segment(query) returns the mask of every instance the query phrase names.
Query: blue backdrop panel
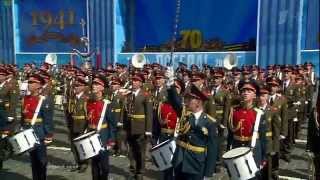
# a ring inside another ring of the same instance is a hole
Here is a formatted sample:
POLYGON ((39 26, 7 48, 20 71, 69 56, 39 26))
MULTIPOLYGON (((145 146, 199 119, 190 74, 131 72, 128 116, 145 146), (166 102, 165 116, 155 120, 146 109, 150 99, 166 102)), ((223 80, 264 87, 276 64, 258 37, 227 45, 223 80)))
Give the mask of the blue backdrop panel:
POLYGON ((319 17, 320 9, 320 1, 318 0, 308 0, 306 4, 307 8, 307 10, 305 13, 307 17, 306 28, 306 34, 305 48, 303 49, 319 49, 320 45, 320 15, 319 17))
MULTIPOLYGON (((218 52, 200 53, 194 52, 196 53, 174 53, 173 58, 173 66, 176 68, 179 62, 183 62, 190 66, 191 64, 195 64, 202 68, 203 63, 204 64, 208 64, 212 66, 221 67, 223 66, 223 60, 226 55, 230 53, 228 52, 218 52)), ((246 64, 254 64, 256 63, 255 58, 255 52, 232 52, 235 56, 237 60, 237 65, 240 66, 246 64)), ((170 53, 144 53, 148 63, 152 63, 156 62, 165 65, 170 61, 170 53)), ((117 59, 119 63, 121 63, 128 64, 128 63, 133 55, 133 53, 119 53, 117 59)))
POLYGON ((14 54, 13 35, 13 31, 12 10, 11 1, 0 1, 0 63, 14 63, 14 54))
MULTIPOLYGON (((213 40, 214 38, 218 38, 227 44, 241 43, 248 42, 251 38, 255 39, 256 35, 257 15, 257 1, 253 0, 223 0, 225 1, 217 0, 181 0, 181 12, 178 35, 183 31, 197 30, 201 33, 203 42, 213 40)), ((129 16, 133 17, 133 25, 128 21, 126 25, 133 33, 133 42, 136 50, 142 48, 146 45, 153 45, 157 46, 168 43, 171 39, 172 35, 174 19, 175 19, 176 1, 172 0, 135 0, 134 9, 134 16, 127 14, 129 16)))
POLYGON ((90 27, 89 31, 90 31, 89 35, 91 51, 95 51, 101 53, 102 62, 104 66, 107 62, 109 63, 113 62, 114 56, 114 4, 113 0, 88 0, 89 11, 90 27))
POLYGON ((265 66, 269 64, 294 64, 299 63, 300 59, 301 39, 302 11, 303 4, 303 0, 260 0, 260 15, 259 19, 260 25, 258 29, 258 48, 257 46, 258 60, 260 65, 265 66))
POLYGON ((79 20, 84 19, 86 22, 87 16, 86 0, 28 0, 28 2, 21 0, 15 0, 14 10, 15 16, 15 25, 16 37, 15 42, 16 52, 69 52, 74 48, 80 48, 80 38, 83 34, 83 30, 79 20))

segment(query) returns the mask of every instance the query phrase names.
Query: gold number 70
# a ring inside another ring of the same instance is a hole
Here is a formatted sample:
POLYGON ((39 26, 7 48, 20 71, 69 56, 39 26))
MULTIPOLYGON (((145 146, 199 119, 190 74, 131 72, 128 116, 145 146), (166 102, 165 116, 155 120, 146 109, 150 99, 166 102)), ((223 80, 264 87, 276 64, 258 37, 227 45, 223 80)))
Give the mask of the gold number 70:
POLYGON ((192 49, 196 49, 201 47, 202 43, 202 33, 198 30, 182 30, 180 33, 180 34, 182 37, 181 49, 182 48, 192 47, 190 48, 192 49))

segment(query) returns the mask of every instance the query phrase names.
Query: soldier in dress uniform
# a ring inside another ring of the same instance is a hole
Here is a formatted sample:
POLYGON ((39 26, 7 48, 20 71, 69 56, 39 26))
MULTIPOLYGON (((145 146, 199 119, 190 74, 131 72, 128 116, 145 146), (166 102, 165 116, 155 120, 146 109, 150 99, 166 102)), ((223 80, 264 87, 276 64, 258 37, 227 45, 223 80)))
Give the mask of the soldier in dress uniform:
POLYGON ((130 170, 134 175, 135 179, 139 180, 143 179, 143 176, 145 168, 145 160, 146 146, 147 140, 152 134, 152 104, 151 95, 147 92, 142 89, 143 84, 144 80, 143 76, 140 74, 134 74, 132 78, 132 93, 128 95, 127 109, 128 117, 124 123, 125 128, 127 133, 127 138, 129 146, 129 150, 130 170))
POLYGON ((258 77, 256 81, 259 86, 261 87, 266 85, 266 83, 265 70, 263 68, 259 68, 259 70, 258 77))
POLYGON ((260 88, 260 93, 258 101, 258 106, 264 113, 262 117, 261 116, 262 121, 260 122, 264 123, 265 130, 266 132, 264 137, 259 137, 262 145, 265 150, 262 154, 266 155, 265 159, 267 163, 264 169, 263 178, 264 179, 279 179, 278 174, 279 167, 280 139, 281 118, 277 112, 277 109, 270 106, 269 101, 270 97, 269 96, 269 89, 265 87, 260 88))
POLYGON ((306 92, 307 103, 305 107, 306 107, 305 113, 306 111, 306 116, 309 117, 311 113, 312 105, 312 100, 314 93, 316 89, 315 87, 316 85, 316 81, 317 79, 316 74, 313 69, 313 64, 311 63, 305 63, 304 68, 304 69, 306 84, 307 91, 306 92))
POLYGON ((279 79, 281 80, 283 76, 283 74, 281 70, 281 66, 279 65, 275 65, 275 76, 279 79))
POLYGON ((208 88, 208 87, 205 86, 205 74, 202 73, 197 71, 193 71, 192 75, 191 76, 191 83, 197 87, 198 89, 206 94, 210 92, 208 88))
POLYGON ((279 115, 280 119, 279 135, 280 149, 280 153, 276 155, 283 157, 283 159, 288 160, 287 153, 288 155, 289 151, 283 142, 287 136, 288 134, 288 125, 287 114, 288 116, 287 107, 288 109, 287 101, 286 97, 281 94, 280 89, 280 80, 274 77, 270 77, 266 79, 266 82, 270 90, 269 100, 269 104, 276 112, 279 115))
POLYGON ((186 97, 186 103, 188 108, 193 112, 188 115, 182 114, 181 119, 179 123, 179 133, 178 137, 176 141, 177 145, 176 149, 174 153, 172 162, 174 169, 175 179, 180 180, 180 179, 191 180, 198 180, 207 179, 213 175, 215 168, 217 153, 217 129, 216 120, 212 117, 204 112, 204 107, 203 103, 208 99, 197 87, 193 85, 190 90, 186 97))
POLYGON ((71 149, 74 154, 75 161, 77 165, 77 167, 73 169, 72 170, 72 171, 76 171, 76 170, 80 173, 84 172, 87 168, 88 166, 88 162, 86 161, 80 161, 80 160, 74 145, 73 144, 73 139, 74 139, 84 134, 88 124, 87 119, 87 106, 89 98, 89 94, 87 84, 85 81, 84 77, 79 76, 74 79, 73 89, 74 93, 74 97, 70 99, 70 109, 69 111, 70 115, 68 120, 69 122, 70 131, 71 149))
POLYGON ((307 87, 304 80, 304 76, 302 74, 298 74, 295 79, 296 84, 297 88, 298 99, 297 104, 297 121, 294 122, 294 126, 295 130, 294 138, 297 139, 299 138, 299 133, 301 126, 302 123, 305 122, 305 108, 307 100, 307 89, 306 89, 307 87))
MULTIPOLYGON (((226 148, 226 140, 224 134, 225 130, 227 130, 227 126, 230 109, 231 103, 231 96, 228 90, 226 90, 223 84, 224 71, 218 70, 214 72, 214 81, 210 97, 209 95, 209 100, 206 104, 205 108, 207 108, 205 112, 216 119, 217 121, 218 138, 219 138, 218 144, 218 148, 217 165, 222 166, 221 157, 226 148)), ((221 169, 217 169, 218 172, 221 169)))
POLYGON ((160 125, 162 118, 161 120, 160 113, 160 108, 163 102, 165 102, 167 99, 168 94, 167 93, 167 88, 165 85, 165 76, 163 71, 159 70, 154 73, 155 81, 154 80, 155 88, 155 89, 153 93, 153 121, 152 134, 155 142, 153 143, 154 145, 159 138, 161 132, 161 128, 160 125))
POLYGON ((117 64, 116 67, 117 76, 121 79, 122 82, 126 82, 126 81, 129 76, 129 74, 127 70, 127 65, 123 64, 117 64))
POLYGON ((22 119, 21 124, 24 129, 31 127, 31 121, 35 115, 37 115, 35 123, 33 128, 40 142, 41 143, 34 148, 30 153, 31 162, 32 168, 32 175, 34 180, 46 180, 47 160, 47 153, 46 144, 52 143, 53 131, 53 123, 52 118, 53 116, 51 108, 55 108, 50 106, 51 103, 46 99, 42 103, 39 113, 35 112, 37 106, 40 101, 41 89, 45 82, 41 76, 37 74, 34 74, 29 77, 28 82, 28 89, 31 94, 24 97, 22 103, 22 119))
POLYGON ((185 86, 184 84, 186 92, 190 89, 191 85, 191 73, 190 71, 186 69, 186 71, 185 69, 182 73, 183 76, 182 79, 185 84, 185 86))
POLYGON ((231 103, 232 105, 236 105, 240 103, 240 93, 238 87, 238 86, 241 81, 241 70, 238 68, 236 67, 232 69, 232 89, 231 87, 230 91, 232 98, 231 103))
POLYGON ((92 84, 92 99, 89 100, 87 104, 87 111, 88 115, 87 119, 88 123, 88 131, 97 131, 100 135, 101 141, 105 148, 105 150, 100 151, 99 154, 91 159, 92 173, 92 180, 101 180, 103 179, 108 180, 109 170, 109 156, 108 151, 114 146, 115 128, 116 123, 114 121, 111 111, 111 107, 108 105, 104 113, 103 110, 104 103, 109 103, 104 101, 104 88, 106 87, 106 83, 103 79, 99 77, 94 77, 92 84), (97 130, 100 118, 102 118, 101 130, 98 129, 97 130), (105 113, 103 117, 101 116, 105 113))
MULTIPOLYGON (((184 88, 184 84, 181 80, 177 79, 176 79, 171 83, 167 83, 168 89, 167 88, 168 95, 166 101, 165 101, 160 104, 159 111, 159 119, 161 130, 160 136, 159 137, 158 142, 161 143, 168 140, 173 138, 174 136, 177 120, 180 115, 181 109, 177 108, 180 106, 181 102, 181 95, 183 94, 184 88)), ((162 180, 172 180, 174 179, 173 174, 173 168, 170 168, 164 171, 163 172, 162 180)))
POLYGON ((274 75, 274 69, 273 65, 268 65, 267 68, 267 72, 266 76, 269 77, 273 77, 274 75))
POLYGON ((119 93, 120 89, 123 85, 123 81, 120 78, 114 77, 111 82, 110 86, 112 93, 110 97, 111 104, 110 104, 112 116, 113 116, 114 120, 117 124, 116 127, 117 131, 116 129, 115 154, 116 156, 120 156, 127 155, 128 151, 126 137, 126 132, 123 126, 124 115, 125 109, 125 102, 126 104, 125 98, 119 93))
MULTIPOLYGON (((231 144, 230 148, 232 149, 240 147, 251 147, 251 141, 253 136, 253 132, 256 121, 257 110, 256 112, 255 108, 257 107, 256 102, 257 94, 259 94, 259 88, 257 84, 253 81, 249 81, 239 85, 239 89, 241 94, 242 99, 241 104, 232 108, 230 113, 229 122, 229 131, 231 139, 231 144)), ((266 151, 263 145, 263 140, 261 138, 265 137, 267 128, 265 123, 262 118, 260 121, 258 132, 259 136, 254 147, 253 152, 256 163, 259 168, 264 165, 265 156, 264 152, 266 151)))
POLYGON ((259 70, 258 72, 259 67, 256 65, 252 65, 251 68, 251 75, 250 79, 256 81, 258 80, 258 74, 259 70))
POLYGON ((5 138, 6 137, 12 133, 14 126, 14 125, 16 118, 16 111, 18 99, 17 88, 15 81, 8 71, 8 70, 1 66, 0 71, 0 152, 0 171, 2 168, 2 161, 6 159, 10 153, 10 152, 8 148, 8 144, 5 138))
POLYGON ((153 92, 155 88, 154 83, 153 83, 155 79, 154 80, 154 75, 151 68, 148 66, 147 66, 143 69, 142 73, 144 76, 145 82, 143 84, 143 89, 148 92, 151 93, 153 92))
POLYGON ((295 136, 294 127, 294 122, 298 121, 297 116, 297 102, 298 100, 297 87, 295 84, 294 79, 292 79, 292 71, 291 67, 285 67, 284 69, 283 82, 282 86, 283 88, 283 92, 287 100, 288 107, 287 111, 288 129, 288 135, 284 141, 285 146, 286 146, 288 151, 285 156, 284 158, 286 161, 290 161, 290 152, 293 147, 294 141, 294 134, 295 136))

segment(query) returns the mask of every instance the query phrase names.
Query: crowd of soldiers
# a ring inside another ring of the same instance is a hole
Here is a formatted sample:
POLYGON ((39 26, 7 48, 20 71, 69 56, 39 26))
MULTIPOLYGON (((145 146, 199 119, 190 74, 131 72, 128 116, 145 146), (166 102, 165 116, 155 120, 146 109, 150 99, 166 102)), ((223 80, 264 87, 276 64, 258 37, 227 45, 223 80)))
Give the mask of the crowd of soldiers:
MULTIPOLYGON (((292 66, 288 65, 270 65, 265 69, 255 65, 245 65, 240 68, 235 67, 230 70, 222 67, 211 67, 206 64, 201 68, 193 64, 189 69, 185 63, 179 63, 179 67, 175 70, 157 63, 145 64, 143 68, 136 68, 122 64, 108 65, 106 69, 95 69, 70 65, 64 65, 55 69, 51 64, 44 63, 38 68, 33 64, 25 64, 21 73, 15 65, 0 64, 0 121, 1 139, 5 138, 24 128, 30 127, 30 123, 41 94, 45 99, 36 120, 35 130, 42 144, 30 152, 33 179, 46 179, 46 167, 47 163, 46 146, 54 140, 54 125, 53 121, 55 104, 59 104, 64 111, 66 123, 68 127, 71 148, 78 166, 73 171, 83 172, 88 168, 89 160, 81 161, 72 140, 86 133, 96 129, 101 115, 105 98, 109 102, 99 134, 107 150, 102 152, 91 160, 92 172, 93 179, 107 179, 109 172, 109 155, 129 157, 129 168, 134 179, 142 179, 145 172, 145 162, 148 157, 150 147, 173 138, 176 131, 178 135, 176 141, 177 147, 173 156, 172 167, 163 172, 163 179, 204 179, 208 178, 224 169, 222 155, 227 151, 234 148, 250 146, 253 130, 257 114, 254 108, 260 108, 264 113, 260 122, 258 139, 253 151, 256 163, 261 170, 257 178, 262 179, 278 179, 279 159, 291 162, 290 154, 294 148, 295 140, 299 138, 299 132, 303 123, 312 117, 312 99, 316 89, 316 77, 312 63, 292 66), (19 86, 23 82, 28 82, 28 93, 21 96, 19 86), (17 118, 17 107, 21 105, 21 120, 17 118)), ((1 158, 8 156, 7 151, 0 151, 1 158)), ((6 141, 1 140, 1 145, 4 149, 8 147, 6 141)), ((315 147, 310 142, 306 148, 315 147)))

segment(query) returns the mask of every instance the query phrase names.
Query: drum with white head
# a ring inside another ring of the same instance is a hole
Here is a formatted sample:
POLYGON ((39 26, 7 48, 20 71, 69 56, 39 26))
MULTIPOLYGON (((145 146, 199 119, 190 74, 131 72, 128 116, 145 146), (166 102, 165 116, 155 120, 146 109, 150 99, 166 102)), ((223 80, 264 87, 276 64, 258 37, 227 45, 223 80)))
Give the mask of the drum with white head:
POLYGON ((73 140, 73 144, 74 144, 78 153, 80 161, 81 160, 86 160, 98 155, 101 150, 105 150, 101 141, 100 135, 94 131, 87 133, 78 137, 73 140))
POLYGON ((172 166, 171 162, 176 148, 176 144, 175 140, 171 139, 168 140, 163 142, 153 147, 150 152, 151 152, 151 154, 153 161, 158 169, 158 170, 162 171, 172 167, 172 166))
POLYGON ((28 151, 32 150, 36 145, 40 144, 39 140, 33 128, 29 128, 18 133, 13 136, 9 137, 9 142, 11 145, 13 149, 14 154, 21 154, 28 151))
POLYGON ((228 172, 231 179, 234 180, 245 180, 250 179, 255 177, 259 169, 258 168, 255 162, 253 155, 252 149, 248 147, 241 147, 230 150, 225 153, 224 153, 222 157, 227 167, 228 172))

